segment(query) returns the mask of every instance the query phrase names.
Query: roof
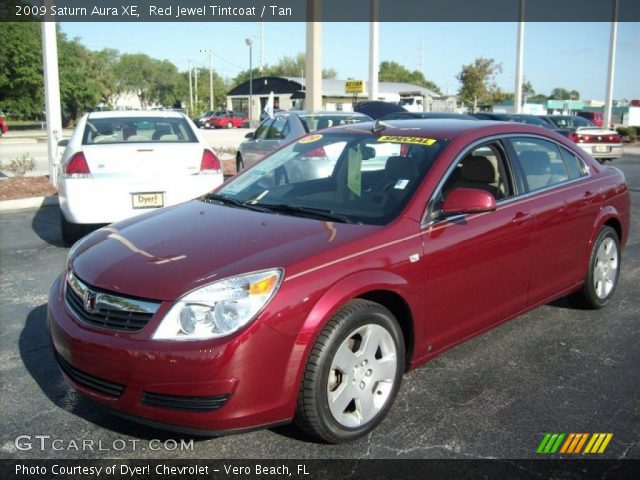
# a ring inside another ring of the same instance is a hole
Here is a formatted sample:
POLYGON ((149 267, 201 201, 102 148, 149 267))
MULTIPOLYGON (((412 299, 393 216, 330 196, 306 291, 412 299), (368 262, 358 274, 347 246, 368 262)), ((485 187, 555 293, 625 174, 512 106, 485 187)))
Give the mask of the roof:
POLYGON ((182 118, 185 116, 181 112, 177 112, 169 110, 117 110, 113 111, 102 111, 89 113, 89 118, 95 119, 104 118, 139 118, 143 117, 148 118, 148 117, 165 118, 182 118))
MULTIPOLYGON (((267 76, 254 78, 252 82, 253 95, 267 95, 272 91, 275 93, 294 93, 304 90, 307 80, 303 77, 289 77, 267 76)), ((407 83, 397 82, 379 82, 378 89, 379 93, 384 94, 397 94, 401 92, 416 92, 433 97, 441 97, 441 95, 427 88, 407 83)), ((345 94, 345 86, 346 80, 334 79, 322 79, 322 95, 328 97, 338 97, 352 94, 345 94)), ((245 96, 249 94, 249 80, 228 91, 228 96, 237 96, 241 95, 245 96)), ((361 96, 368 96, 368 92, 365 91, 361 96)))

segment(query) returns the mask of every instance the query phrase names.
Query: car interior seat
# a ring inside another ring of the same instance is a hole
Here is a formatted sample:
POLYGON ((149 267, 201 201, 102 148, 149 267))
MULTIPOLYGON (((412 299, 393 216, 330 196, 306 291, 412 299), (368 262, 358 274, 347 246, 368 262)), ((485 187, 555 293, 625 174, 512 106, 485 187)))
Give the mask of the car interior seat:
POLYGON ((496 198, 498 198, 499 190, 495 184, 496 176, 496 169, 491 161, 486 156, 468 155, 461 161, 460 177, 451 186, 448 190, 454 188, 467 188, 484 190, 490 193, 496 198))

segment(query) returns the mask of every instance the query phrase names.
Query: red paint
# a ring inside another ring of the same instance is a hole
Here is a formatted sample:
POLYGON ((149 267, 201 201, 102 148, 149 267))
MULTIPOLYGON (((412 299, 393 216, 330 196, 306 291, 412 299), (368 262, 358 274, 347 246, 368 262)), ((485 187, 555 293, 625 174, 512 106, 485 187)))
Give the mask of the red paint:
MULTIPOLYGON (((306 358, 323 326, 349 299, 385 292, 403 303, 411 314, 402 318, 413 332, 411 368, 418 366, 449 347, 540 304, 577 289, 585 275, 591 243, 603 223, 614 221, 621 225, 621 245, 626 243, 629 226, 629 193, 622 173, 615 169, 602 167, 571 141, 559 135, 523 124, 457 120, 448 122, 402 122, 420 128, 421 137, 450 139, 400 217, 386 226, 344 224, 256 212, 194 201, 120 222, 81 241, 69 263, 79 278, 95 287, 129 296, 163 301, 160 309, 141 332, 129 333, 100 330, 75 321, 64 308, 60 279, 52 287, 49 302, 49 327, 54 348, 73 367, 91 375, 126 386, 124 395, 116 400, 76 384, 77 390, 110 408, 163 423, 207 430, 223 430, 257 426, 292 419, 306 358), (456 201, 485 210, 422 226, 421 222, 428 201, 443 175, 466 146, 482 138, 511 133, 532 134, 553 139, 584 159, 591 176, 554 188, 496 204, 485 192, 459 192, 456 201), (217 279, 277 267, 285 269, 284 281, 274 298, 252 323, 235 334, 216 340, 183 342, 151 340, 154 331, 175 300, 187 292, 217 279), (231 394, 229 401, 219 411, 196 413, 145 406, 139 401, 143 390, 174 395, 205 396, 231 394)), ((384 135, 405 135, 404 131, 388 127, 384 135)))

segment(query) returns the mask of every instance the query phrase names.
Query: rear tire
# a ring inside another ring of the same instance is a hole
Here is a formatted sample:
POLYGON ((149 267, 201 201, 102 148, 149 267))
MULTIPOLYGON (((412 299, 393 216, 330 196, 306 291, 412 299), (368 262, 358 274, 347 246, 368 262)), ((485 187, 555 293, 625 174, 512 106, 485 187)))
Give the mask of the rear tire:
POLYGON ((71 246, 86 233, 83 225, 70 222, 65 218, 61 210, 60 213, 60 223, 61 235, 62 241, 65 246, 71 246))
POLYGON ((228 123, 227 121, 226 128, 229 129, 233 128, 233 124, 230 120, 228 123))
POLYGON ((242 157, 240 154, 238 154, 236 160, 236 165, 237 173, 239 173, 243 168, 244 170, 244 165, 242 157))
POLYGON ((581 289, 569 296, 569 300, 576 306, 587 309, 600 309, 608 304, 617 286, 620 269, 620 241, 617 233, 612 227, 605 225, 600 230, 593 245, 584 284, 581 289))
POLYGON ((208 121, 207 120, 204 124, 204 127, 207 129, 209 129, 211 126, 210 122, 208 121))
POLYGON ((338 443, 355 440, 373 430, 385 417, 394 401, 400 386, 405 366, 405 349, 403 335, 396 319, 388 309, 376 303, 357 298, 345 305, 323 329, 311 351, 304 373, 299 394, 295 421, 300 428, 316 438, 329 443, 338 443))

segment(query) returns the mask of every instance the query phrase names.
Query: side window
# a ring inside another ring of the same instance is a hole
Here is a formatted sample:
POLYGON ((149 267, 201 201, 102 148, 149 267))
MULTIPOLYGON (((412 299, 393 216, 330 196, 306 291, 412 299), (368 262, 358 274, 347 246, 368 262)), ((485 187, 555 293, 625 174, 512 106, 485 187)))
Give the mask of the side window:
POLYGON ((515 193, 502 147, 498 142, 493 142, 475 148, 465 155, 459 162, 445 183, 443 190, 443 198, 452 188, 471 188, 484 190, 489 192, 498 200, 510 197, 515 193))
POLYGON ((268 130, 267 134, 265 138, 269 140, 280 139, 286 138, 284 132, 286 127, 288 123, 288 119, 285 117, 276 117, 273 121, 268 130))
POLYGON ((255 138, 258 139, 264 139, 269 130, 269 126, 272 124, 273 120, 272 119, 268 119, 263 122, 263 123, 259 125, 255 133, 255 138))
POLYGON ((572 179, 587 175, 588 171, 586 166, 582 160, 573 153, 568 150, 564 148, 560 147, 561 154, 567 166, 569 173, 570 178, 572 179))
POLYGON ((567 181, 569 178, 568 170, 558 148, 554 143, 544 140, 536 138, 516 138, 512 140, 512 144, 517 154, 523 175, 529 191, 535 191, 567 181))

